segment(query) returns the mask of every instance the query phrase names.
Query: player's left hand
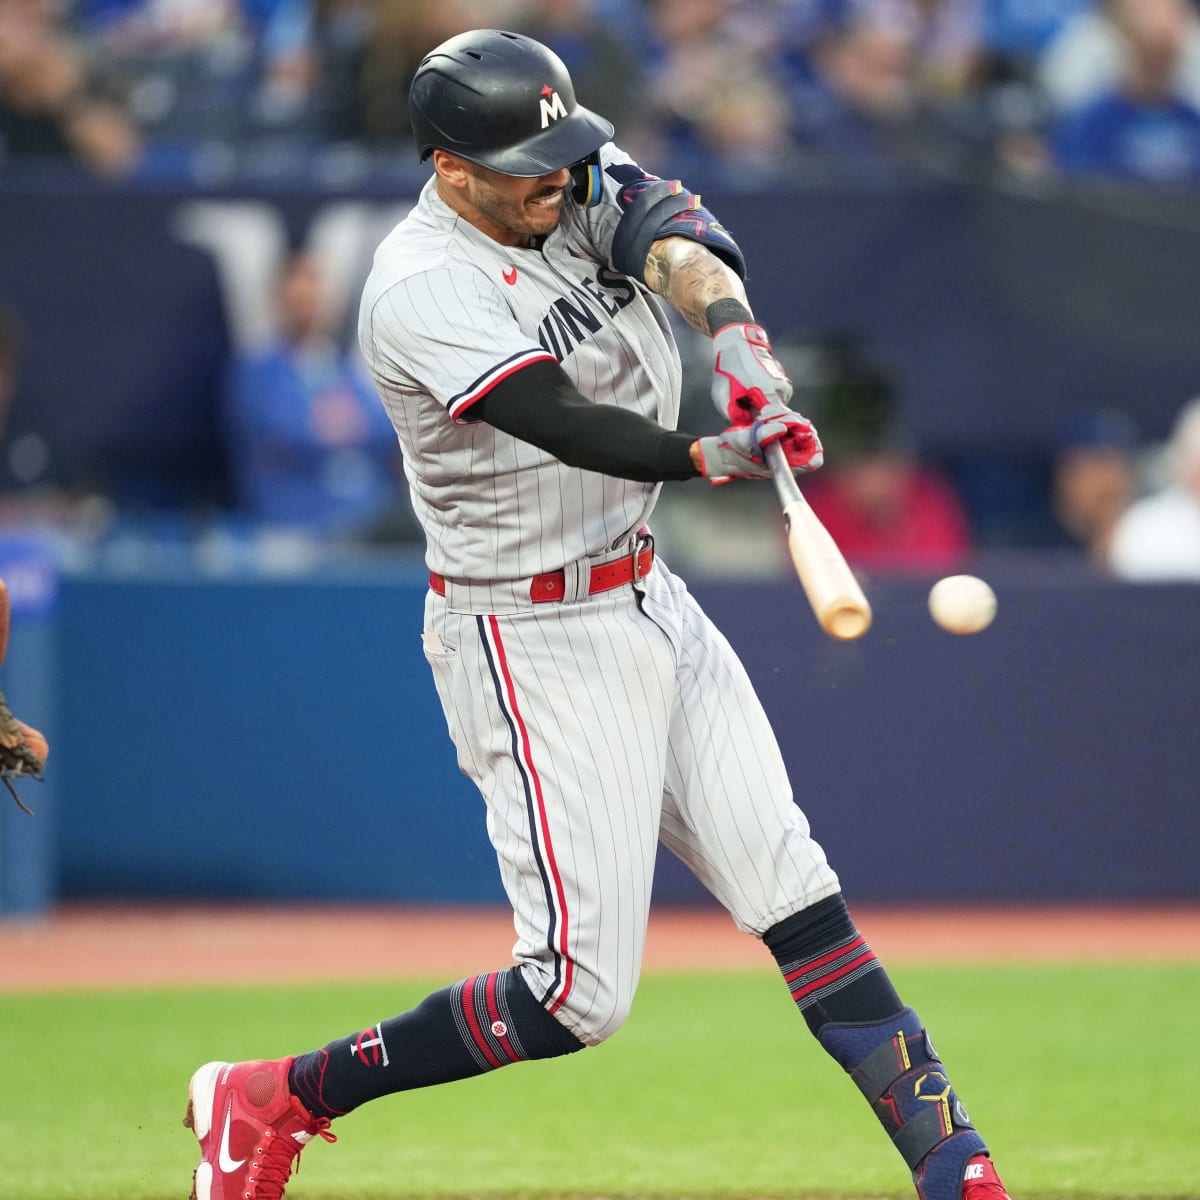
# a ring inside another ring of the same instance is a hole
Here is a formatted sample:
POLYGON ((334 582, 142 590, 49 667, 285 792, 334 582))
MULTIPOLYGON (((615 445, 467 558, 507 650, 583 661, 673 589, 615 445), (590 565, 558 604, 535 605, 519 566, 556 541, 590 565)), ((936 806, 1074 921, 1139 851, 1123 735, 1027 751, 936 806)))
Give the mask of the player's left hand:
POLYGON ((781 443, 787 461, 795 473, 816 470, 823 464, 823 447, 814 425, 809 419, 780 403, 770 403, 759 410, 751 427, 752 436, 761 456, 765 457, 765 447, 775 442, 781 443))
POLYGON ((712 398, 719 412, 733 427, 748 427, 768 404, 777 403, 785 406, 792 396, 792 385, 781 365, 774 357, 766 332, 760 325, 735 323, 722 327, 712 339, 716 353, 712 398))

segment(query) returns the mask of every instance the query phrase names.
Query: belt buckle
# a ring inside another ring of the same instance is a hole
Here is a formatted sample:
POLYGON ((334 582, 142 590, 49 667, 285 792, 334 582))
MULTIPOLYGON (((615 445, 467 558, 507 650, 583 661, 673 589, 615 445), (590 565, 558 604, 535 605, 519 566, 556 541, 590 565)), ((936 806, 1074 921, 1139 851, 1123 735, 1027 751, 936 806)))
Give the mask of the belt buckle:
POLYGON ((651 553, 651 563, 653 558, 654 536, 649 531, 639 535, 632 558, 632 564, 633 584, 637 583, 649 573, 641 570, 640 560, 643 553, 648 549, 651 553))

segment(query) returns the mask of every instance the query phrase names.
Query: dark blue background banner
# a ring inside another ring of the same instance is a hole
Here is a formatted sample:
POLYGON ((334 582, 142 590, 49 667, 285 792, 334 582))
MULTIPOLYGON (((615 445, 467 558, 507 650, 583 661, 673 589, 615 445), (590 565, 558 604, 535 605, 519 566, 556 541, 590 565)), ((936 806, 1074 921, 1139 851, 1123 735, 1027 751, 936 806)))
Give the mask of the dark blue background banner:
MULTIPOLYGON (((997 566, 988 571, 1001 599, 996 624, 976 637, 953 637, 934 627, 925 610, 927 581, 869 583, 876 624, 859 643, 834 643, 819 633, 797 585, 696 584, 695 592, 741 653, 776 728, 796 793, 850 893, 863 898, 911 901, 1200 898, 1200 745, 1195 726, 1200 704, 1200 587, 1103 584, 997 566)), ((74 576, 63 584, 61 658, 72 666, 64 693, 55 768, 61 807, 61 887, 66 896, 120 895, 458 902, 502 900, 480 797, 459 772, 419 641, 424 583, 414 570, 276 580, 74 576)), ((663 901, 701 900, 703 891, 672 857, 663 856, 656 895, 663 901)))

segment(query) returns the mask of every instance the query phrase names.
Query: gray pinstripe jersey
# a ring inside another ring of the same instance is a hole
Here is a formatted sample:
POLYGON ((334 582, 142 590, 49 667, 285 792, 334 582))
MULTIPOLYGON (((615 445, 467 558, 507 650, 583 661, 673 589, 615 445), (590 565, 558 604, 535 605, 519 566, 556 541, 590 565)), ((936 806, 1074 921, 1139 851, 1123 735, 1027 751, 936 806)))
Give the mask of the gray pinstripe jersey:
MULTIPOLYGON (((536 361, 557 359, 581 393, 595 402, 630 409, 673 429, 677 423, 681 377, 678 351, 658 298, 610 265, 612 236, 620 215, 613 182, 606 174, 604 199, 587 211, 567 200, 560 223, 538 250, 502 246, 458 216, 439 198, 431 178, 413 211, 381 243, 362 297, 359 342, 401 443, 414 510, 426 534, 428 567, 453 579, 520 579, 617 546, 650 516, 660 485, 627 481, 569 467, 548 454, 484 423, 463 420, 471 405, 507 376, 536 361)), ((610 143, 602 151, 602 165, 632 160, 610 143)))
MULTIPOLYGON (((576 470, 486 424, 461 419, 495 383, 539 360, 558 359, 579 390, 596 403, 625 407, 675 428, 680 384, 679 355, 657 298, 611 267, 611 242, 621 211, 607 174, 605 201, 586 211, 569 204, 541 250, 504 248, 452 212, 428 184, 412 214, 385 239, 366 287, 360 321, 360 342, 403 445, 414 505, 427 533, 429 566, 450 581, 426 594, 423 643, 461 768, 479 787, 518 938, 513 950, 529 989, 583 1043, 601 1042, 619 1026, 630 1008, 641 965, 657 843, 668 845, 748 932, 757 934, 838 889, 838 880, 793 798, 779 748, 743 666, 682 583, 659 558, 639 582, 591 594, 589 568, 567 566, 620 544, 648 518, 658 487, 576 470), (565 567, 563 597, 535 605, 527 577, 565 567)), ((602 151, 606 166, 630 160, 610 146, 602 151)))

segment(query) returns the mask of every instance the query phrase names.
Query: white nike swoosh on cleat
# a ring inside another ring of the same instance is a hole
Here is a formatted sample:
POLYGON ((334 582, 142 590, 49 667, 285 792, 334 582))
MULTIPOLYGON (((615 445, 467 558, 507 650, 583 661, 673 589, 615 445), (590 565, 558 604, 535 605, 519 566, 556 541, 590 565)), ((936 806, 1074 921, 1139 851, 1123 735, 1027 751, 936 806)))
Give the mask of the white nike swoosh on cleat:
POLYGON ((231 1159, 229 1141, 232 1111, 232 1096, 228 1096, 218 1156, 218 1166, 222 1172, 228 1173, 238 1170, 247 1160, 236 1161, 231 1159))

